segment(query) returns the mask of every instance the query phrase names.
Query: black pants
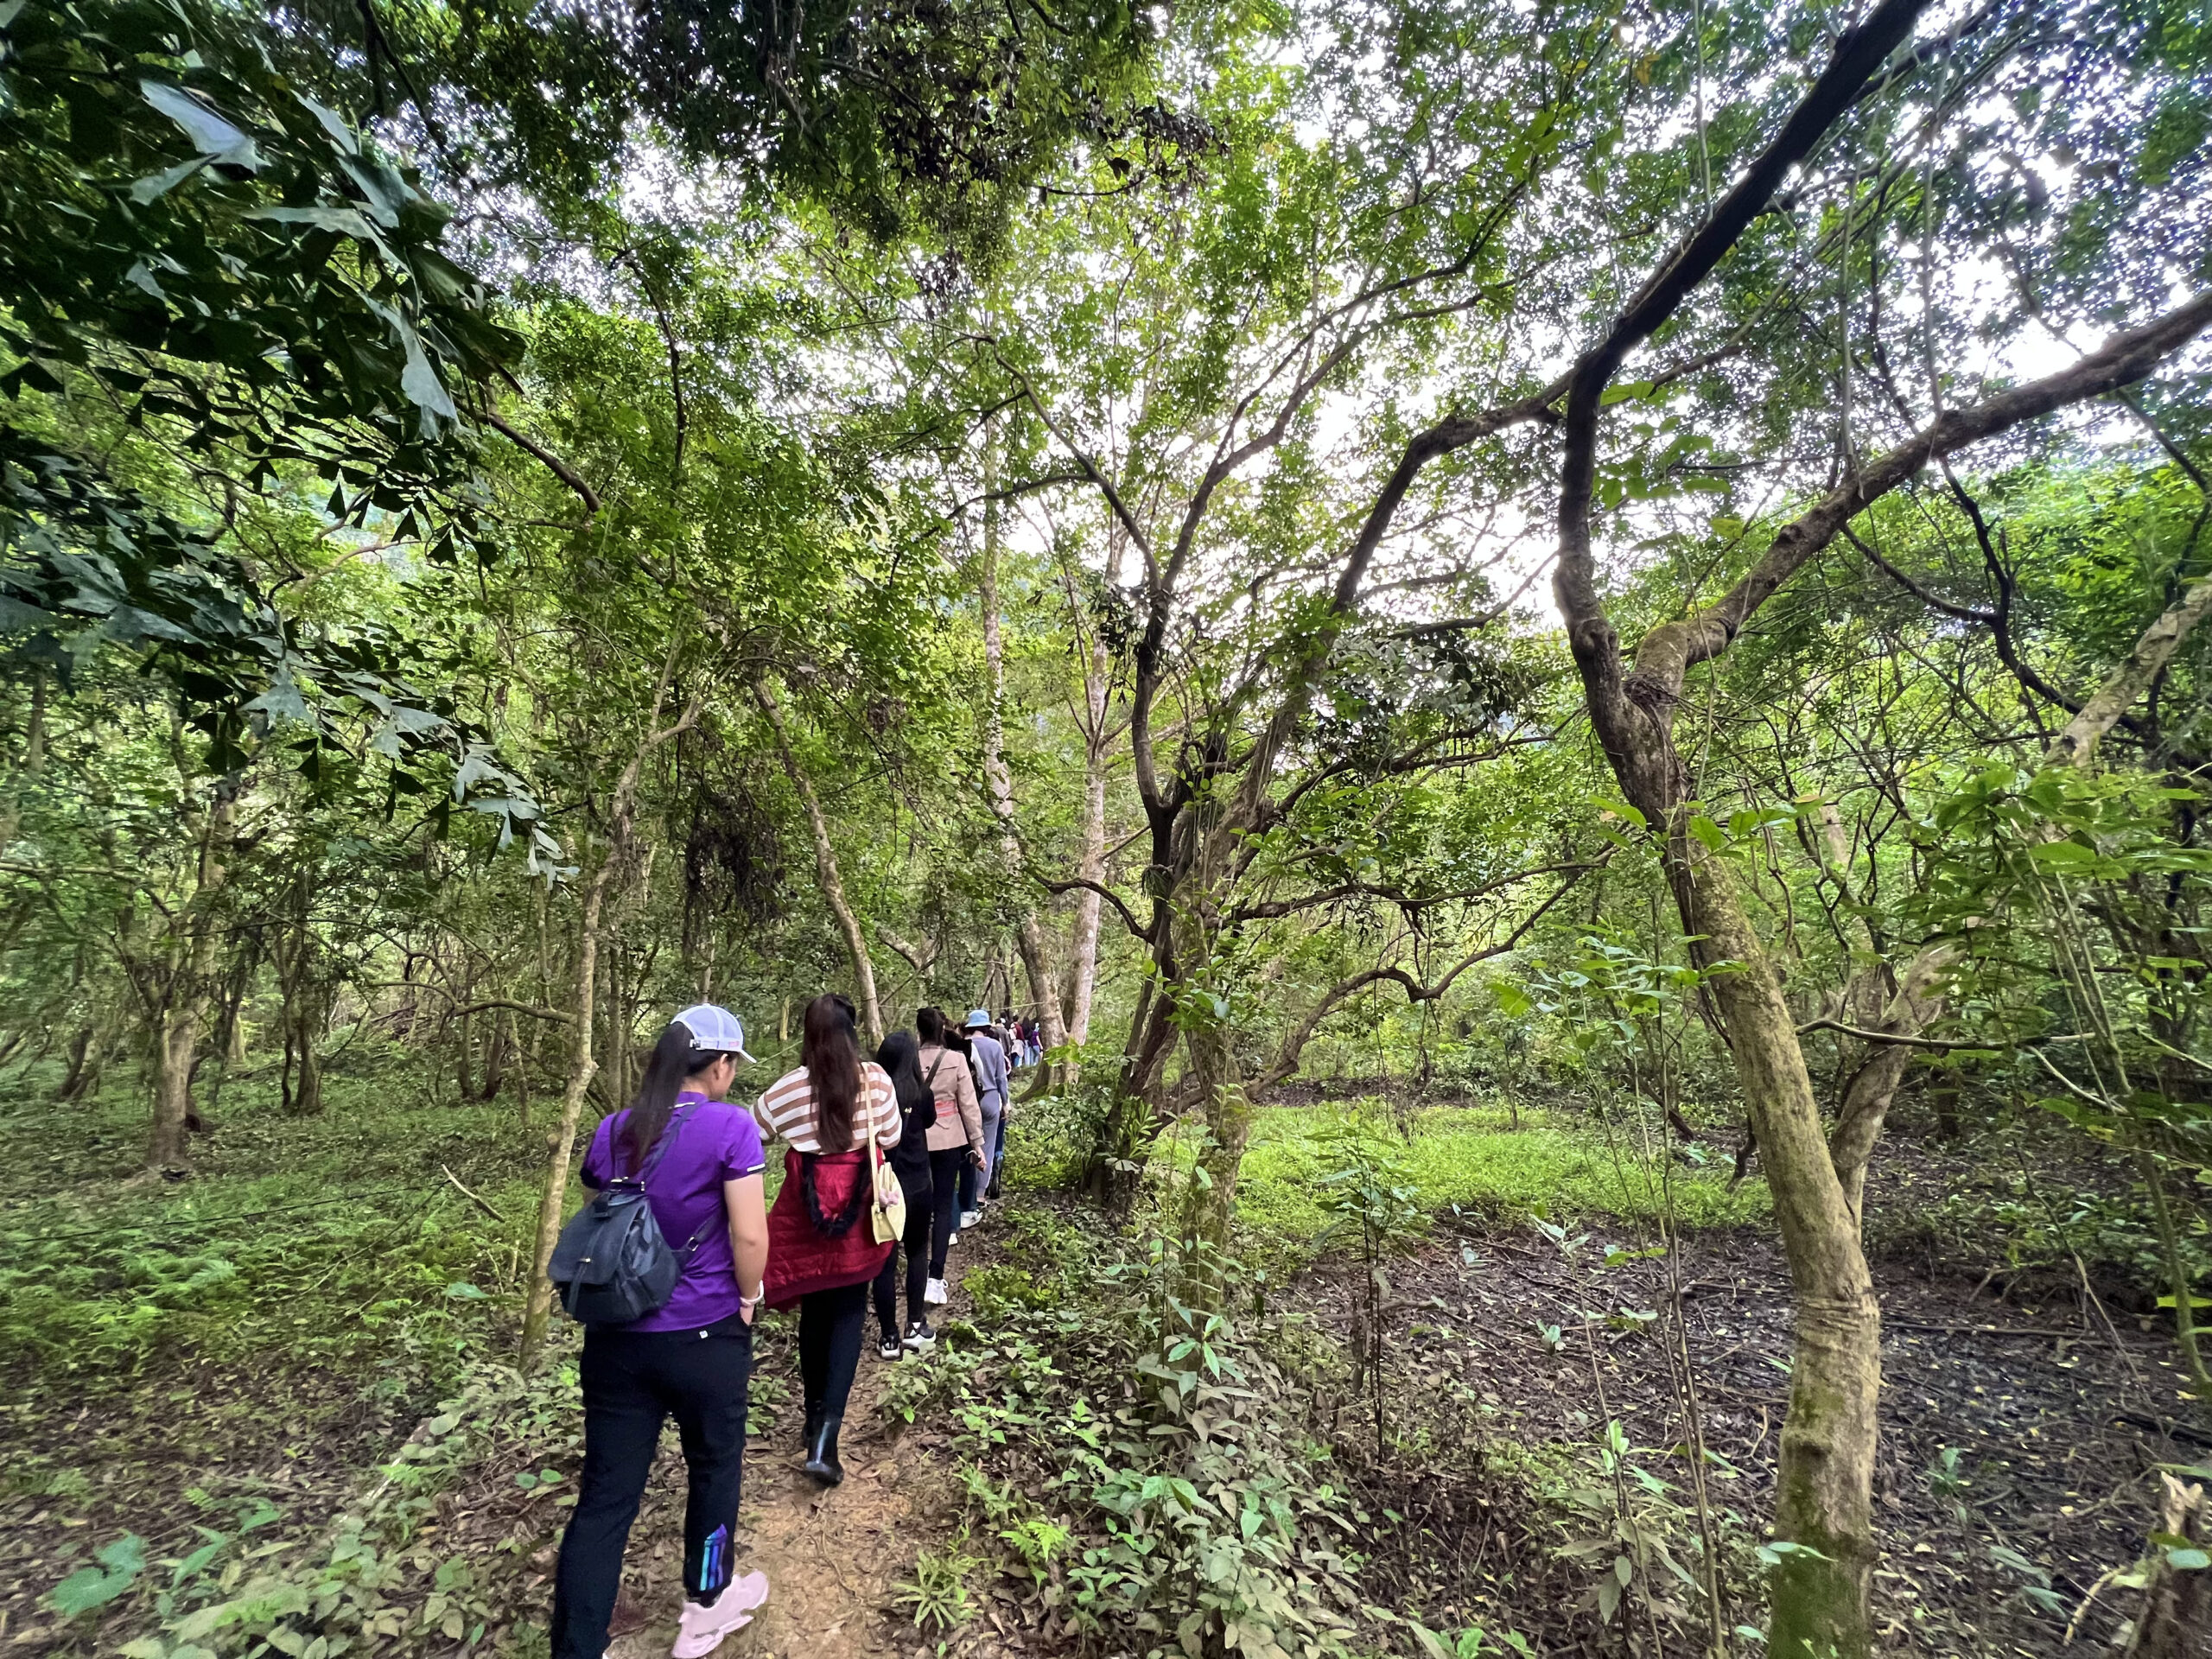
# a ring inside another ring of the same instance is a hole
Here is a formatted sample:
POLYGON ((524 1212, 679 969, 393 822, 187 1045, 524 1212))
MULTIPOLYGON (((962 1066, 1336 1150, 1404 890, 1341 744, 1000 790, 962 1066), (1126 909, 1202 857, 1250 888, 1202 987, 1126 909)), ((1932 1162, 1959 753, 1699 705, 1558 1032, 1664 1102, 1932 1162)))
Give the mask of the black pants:
POLYGON ((603 1659, 627 1540, 639 1509, 665 1418, 676 1420, 689 1479, 685 1522, 684 1586, 693 1599, 712 1600, 728 1582, 746 1442, 752 1330, 734 1316, 714 1327, 690 1332, 641 1332, 598 1326, 587 1331, 580 1369, 585 1410, 585 1455, 576 1503, 563 1541, 556 1573, 550 1638, 552 1659, 603 1659))
POLYGON ((959 1175, 968 1163, 969 1151, 964 1144, 947 1150, 931 1150, 930 1157, 934 1199, 934 1224, 930 1251, 929 1277, 941 1279, 944 1276, 950 1239, 957 1221, 959 1195, 959 1175))
MULTIPOLYGON (((909 1323, 925 1321, 926 1311, 923 1299, 935 1221, 934 1185, 927 1163, 917 1168, 901 1167, 897 1171, 906 1198, 906 1222, 901 1244, 906 1256, 906 1294, 909 1323)), ((887 1339, 894 1339, 901 1333, 897 1319, 899 1249, 894 1249, 874 1285, 874 1306, 882 1332, 887 1339)))
POLYGON ((870 1281, 810 1294, 800 1298, 798 1340, 800 1368, 804 1401, 810 1418, 819 1409, 832 1417, 842 1417, 857 1368, 861 1347, 870 1281))

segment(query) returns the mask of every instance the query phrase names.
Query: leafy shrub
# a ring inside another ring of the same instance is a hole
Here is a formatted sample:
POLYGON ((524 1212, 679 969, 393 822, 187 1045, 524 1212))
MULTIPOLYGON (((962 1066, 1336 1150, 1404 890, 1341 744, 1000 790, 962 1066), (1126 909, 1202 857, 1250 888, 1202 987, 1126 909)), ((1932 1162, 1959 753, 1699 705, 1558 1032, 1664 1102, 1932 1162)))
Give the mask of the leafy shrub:
POLYGON ((982 1561, 964 1553, 965 1535, 941 1548, 925 1547, 918 1553, 914 1579, 900 1582, 894 1589, 893 1604, 911 1611, 913 1624, 919 1629, 949 1631, 966 1624, 974 1613, 968 1580, 982 1561))
MULTIPOLYGON (((1040 1237, 1037 1274, 1001 1268, 983 1283, 995 1296, 989 1335, 950 1330, 929 1363, 899 1367, 884 1408, 899 1420, 944 1410, 957 1423, 972 1543, 994 1551, 1000 1573, 1034 1603, 1049 1631, 1103 1650, 1200 1659, 1236 1653, 1263 1659, 1316 1659, 1348 1653, 1357 1609, 1350 1596, 1355 1521, 1343 1491, 1326 1478, 1326 1454, 1306 1436, 1303 1396, 1269 1357, 1274 1328, 1243 1329, 1179 1300, 1175 1262, 1156 1245, 1144 1259, 1127 1260, 1117 1242, 1051 1217, 1027 1221, 1040 1237), (1048 1294, 1065 1279, 1054 1261, 1083 1262, 1082 1295, 1048 1294)), ((906 1605, 949 1609, 951 1592, 938 1562, 903 1592, 906 1605)))
POLYGON ((963 1276, 962 1283, 970 1298, 977 1319, 991 1324, 1018 1310, 1034 1310, 1050 1306, 1054 1300, 1054 1292, 1037 1284, 1028 1271, 1010 1267, 995 1265, 973 1268, 963 1276))
MULTIPOLYGON (((241 1547, 244 1535, 263 1516, 245 1515, 236 1535, 200 1529, 212 1542, 176 1567, 173 1587, 157 1601, 155 1631, 120 1645, 124 1659, 218 1659, 218 1656, 278 1654, 285 1659, 321 1659, 399 1639, 414 1647, 477 1643, 492 1623, 509 1616, 505 1590, 479 1582, 480 1567, 418 1539, 416 1531, 448 1488, 515 1440, 559 1440, 567 1450, 581 1434, 574 1367, 558 1367, 529 1383, 504 1366, 474 1366, 464 1390, 418 1427, 364 1497, 340 1516, 319 1546, 302 1559, 241 1547)), ((532 1484, 549 1484, 545 1474, 533 1474, 532 1484)))
POLYGON ((1109 1094, 1102 1084, 1087 1084, 1033 1101, 1016 1100, 1005 1139, 1005 1179, 1014 1188, 1040 1191, 1065 1189, 1077 1182, 1105 1115, 1109 1094))
MULTIPOLYGON (((2050 1268, 2072 1277, 2074 1261, 2109 1271, 2152 1299, 2164 1294, 2169 1276, 2161 1245, 2140 1188, 2123 1196, 2039 1185, 2017 1176, 1963 1191, 1955 1191, 1911 1218, 1906 1228, 1960 1259, 2017 1269, 2050 1268)), ((2183 1263, 2201 1296, 2212 1287, 2212 1237, 2201 1214, 2179 1238, 2183 1263)), ((1892 1239, 1903 1243, 1902 1230, 1892 1239)))
POLYGON ((183 1189, 101 1182, 71 1185, 87 1148, 106 1146, 112 1125, 128 1120, 136 1135, 144 1101, 124 1087, 79 1108, 67 1123, 19 1077, 0 1103, 18 1141, 55 1149, 44 1166, 19 1165, 0 1185, 44 1202, 9 1205, 0 1218, 0 1363, 19 1385, 41 1372, 69 1377, 69 1389, 127 1388, 162 1356, 183 1350, 217 1361, 278 1351, 323 1370, 387 1370, 395 1353, 426 1361, 438 1389, 454 1385, 465 1339, 513 1312, 514 1266, 525 1245, 532 1154, 502 1154, 494 1135, 512 1127, 510 1111, 448 1106, 421 1115, 369 1082, 334 1084, 332 1109, 319 1120, 289 1119, 241 1085, 226 1098, 223 1126, 207 1169, 183 1189), (444 1181, 449 1166, 504 1206, 507 1224, 491 1224, 444 1181))

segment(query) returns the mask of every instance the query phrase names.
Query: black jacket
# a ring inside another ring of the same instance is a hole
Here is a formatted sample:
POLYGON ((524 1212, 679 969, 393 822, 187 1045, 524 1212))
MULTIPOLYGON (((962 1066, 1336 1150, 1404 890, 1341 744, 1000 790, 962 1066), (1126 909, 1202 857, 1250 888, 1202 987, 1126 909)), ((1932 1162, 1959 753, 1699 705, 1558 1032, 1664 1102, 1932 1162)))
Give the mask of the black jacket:
POLYGON ((899 1141, 887 1151, 887 1158, 905 1184, 914 1175, 926 1179, 931 1160, 925 1136, 937 1116, 934 1093, 925 1080, 920 1068, 918 1043, 912 1033, 902 1031, 892 1033, 880 1047, 876 1060, 891 1077, 901 1114, 902 1128, 899 1141))

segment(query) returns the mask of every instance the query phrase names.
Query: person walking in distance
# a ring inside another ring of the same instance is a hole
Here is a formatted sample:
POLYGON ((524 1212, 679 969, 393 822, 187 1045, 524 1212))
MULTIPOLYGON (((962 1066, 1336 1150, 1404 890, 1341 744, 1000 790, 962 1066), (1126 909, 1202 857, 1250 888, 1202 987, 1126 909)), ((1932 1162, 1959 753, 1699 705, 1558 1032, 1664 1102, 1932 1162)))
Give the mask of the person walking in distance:
POLYGON ((891 1077, 901 1114, 901 1131, 889 1160, 904 1191, 907 1206, 904 1247, 907 1322, 902 1332, 898 1323, 899 1255, 895 1248, 874 1283, 874 1297, 880 1330, 879 1357, 885 1361, 898 1361, 908 1351, 921 1351, 934 1344, 935 1332, 926 1318, 925 1286, 935 1217, 935 1204, 927 1135, 936 1114, 935 1100, 919 1067, 919 1044, 914 1033, 902 1030, 892 1033, 878 1050, 876 1061, 891 1077))
POLYGON ((639 1179, 655 1222, 682 1266, 679 1278, 658 1308, 623 1325, 588 1325, 579 1370, 584 1408, 585 1452, 578 1491, 556 1566, 550 1640, 551 1659, 603 1659, 619 1589, 623 1555, 666 1418, 675 1417, 690 1482, 684 1523, 683 1604, 675 1659, 698 1659, 747 1622, 769 1594, 766 1577, 756 1572, 732 1580, 732 1556, 746 1439, 753 1319, 760 1301, 768 1247, 760 1137, 747 1112, 724 1103, 739 1062, 751 1064, 741 1023, 726 1009, 703 1003, 677 1014, 657 1039, 635 1100, 599 1125, 582 1166, 582 1182, 597 1190, 617 1178, 639 1179))
POLYGON ((947 1255, 956 1226, 959 1179, 963 1169, 982 1160, 982 1116, 967 1058, 953 1046, 957 1038, 942 1010, 927 1007, 918 1013, 917 1027, 920 1040, 919 1067, 933 1097, 935 1116, 925 1139, 931 1155, 934 1219, 925 1300, 931 1305, 942 1305, 949 1299, 944 1277, 947 1255))
POLYGON ((960 1176, 960 1228, 964 1230, 981 1224, 984 1190, 990 1185, 1007 1096, 1009 1070, 1007 1048, 992 1030, 988 1009, 978 1007, 970 1012, 964 1025, 982 1130, 981 1162, 963 1166, 960 1176))
POLYGON ((862 1345, 869 1289, 895 1246, 875 1243, 868 1219, 874 1188, 870 1136, 878 1149, 895 1148, 902 1129, 893 1085, 882 1068, 860 1056, 853 1003, 841 995, 825 993, 807 1004, 803 1024, 801 1065, 772 1084, 753 1110, 762 1129, 786 1142, 785 1179, 769 1217, 770 1249, 766 1292, 770 1308, 800 1307, 798 1342, 805 1414, 804 1473, 826 1486, 842 1482, 837 1439, 862 1345))

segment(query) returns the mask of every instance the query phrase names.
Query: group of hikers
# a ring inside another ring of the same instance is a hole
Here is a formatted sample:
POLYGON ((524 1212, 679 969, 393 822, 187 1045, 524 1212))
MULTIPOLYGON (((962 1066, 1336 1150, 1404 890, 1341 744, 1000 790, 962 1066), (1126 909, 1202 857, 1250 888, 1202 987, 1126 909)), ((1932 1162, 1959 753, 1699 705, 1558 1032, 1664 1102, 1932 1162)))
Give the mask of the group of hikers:
POLYGON ((753 1323, 760 1309, 798 1308, 798 1341, 804 1408, 802 1471, 825 1487, 842 1482, 838 1436, 861 1353, 871 1299, 880 1325, 879 1357, 893 1363, 935 1344, 930 1311, 945 1304, 948 1251, 998 1196, 1012 1063, 1035 1055, 1010 1020, 1001 1027, 980 1007, 959 1021, 931 1007, 865 1057, 851 1001, 830 992, 805 1007, 798 1064, 748 1107, 728 1102, 740 1064, 753 1065, 741 1020, 727 1008, 702 1003, 677 1014, 657 1039, 634 1102, 600 1122, 582 1165, 582 1181, 599 1196, 564 1229, 552 1271, 566 1309, 586 1324, 580 1375, 585 1415, 585 1460, 556 1574, 551 1659, 604 1659, 627 1543, 665 1420, 674 1417, 688 1472, 682 1612, 674 1659, 698 1659, 748 1622, 770 1593, 764 1573, 734 1574, 732 1555, 746 1440, 753 1323), (784 1141, 784 1179, 772 1210, 765 1203, 766 1139, 784 1141), (902 1248, 906 1319, 898 1320, 902 1248))
POLYGON ((1033 1065, 1041 1062, 1044 1052, 1040 1023, 1034 1016, 1019 1017, 1009 1008, 1004 1012, 994 1033, 1007 1049, 1010 1062, 1017 1067, 1033 1065))

